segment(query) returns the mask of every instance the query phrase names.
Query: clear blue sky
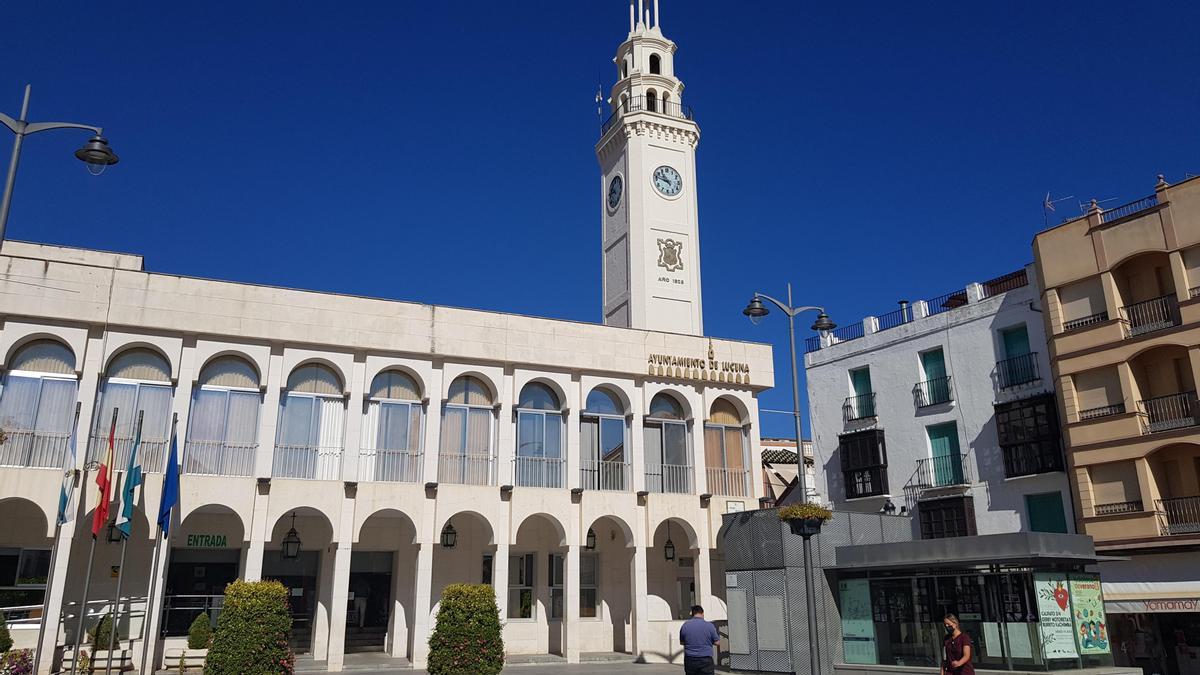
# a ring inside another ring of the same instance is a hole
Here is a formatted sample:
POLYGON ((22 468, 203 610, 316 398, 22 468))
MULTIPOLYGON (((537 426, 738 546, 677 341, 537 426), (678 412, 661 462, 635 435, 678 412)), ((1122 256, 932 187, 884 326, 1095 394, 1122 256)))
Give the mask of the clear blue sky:
MULTIPOLYGON (((598 128, 594 97, 598 73, 612 85, 611 59, 628 28, 625 0, 406 2, 17 3, 4 8, 0 109, 15 115, 24 83, 35 85, 31 119, 81 121, 104 125, 122 164, 95 179, 69 155, 84 138, 61 131, 28 139, 9 227, 9 237, 142 253, 150 270, 592 321, 600 320, 600 188, 593 150, 598 128)), ((706 332, 715 336, 775 342, 779 387, 763 396, 764 408, 790 408, 785 325, 778 315, 755 329, 739 314, 754 289, 780 294, 791 279, 800 302, 823 305, 842 324, 892 309, 900 297, 923 298, 1016 269, 1029 260, 1044 195, 1129 199, 1149 194, 1160 171, 1172 181, 1200 172, 1200 2, 826 3, 661 0, 665 33, 679 44, 677 67, 703 131, 698 160, 706 332)), ((788 435, 788 417, 765 415, 764 433, 788 435)), ((1079 212, 1071 200, 1059 204, 1059 216, 1079 212)))

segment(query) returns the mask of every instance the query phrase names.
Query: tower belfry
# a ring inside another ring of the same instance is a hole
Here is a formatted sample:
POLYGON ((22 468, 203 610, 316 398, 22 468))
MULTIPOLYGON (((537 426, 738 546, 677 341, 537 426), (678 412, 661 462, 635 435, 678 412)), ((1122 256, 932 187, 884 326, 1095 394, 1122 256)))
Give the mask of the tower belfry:
POLYGON ((684 84, 675 76, 675 44, 661 33, 659 0, 630 0, 628 37, 618 48, 614 62, 617 78, 610 96, 611 117, 603 124, 596 150, 602 173, 602 207, 604 274, 604 323, 612 325, 698 335, 703 333, 700 280, 695 155, 700 133, 690 109, 683 102, 684 84))

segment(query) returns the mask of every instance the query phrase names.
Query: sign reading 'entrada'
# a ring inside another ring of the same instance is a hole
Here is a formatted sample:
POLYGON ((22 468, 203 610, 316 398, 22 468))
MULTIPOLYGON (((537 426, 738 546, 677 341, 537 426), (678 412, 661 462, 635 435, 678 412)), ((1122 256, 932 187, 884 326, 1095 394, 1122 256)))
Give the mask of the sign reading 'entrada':
POLYGON ((227 547, 227 535, 202 534, 187 534, 186 546, 190 548, 223 548, 227 547))
POLYGON ((648 354, 649 373, 653 375, 685 379, 725 382, 739 384, 749 384, 750 365, 742 362, 716 360, 713 346, 710 340, 707 358, 703 357, 657 354, 648 354))

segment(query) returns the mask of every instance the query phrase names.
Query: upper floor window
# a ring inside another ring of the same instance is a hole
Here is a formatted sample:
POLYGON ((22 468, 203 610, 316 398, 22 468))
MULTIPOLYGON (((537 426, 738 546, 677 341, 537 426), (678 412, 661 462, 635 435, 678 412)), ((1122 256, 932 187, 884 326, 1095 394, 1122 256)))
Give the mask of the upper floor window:
POLYGON ((201 370, 197 387, 194 392, 187 429, 187 437, 184 453, 184 471, 190 473, 242 476, 251 475, 254 467, 261 396, 258 373, 251 364, 244 359, 233 356, 224 356, 211 361, 201 370))
POLYGON ((705 426, 705 444, 707 487, 710 493, 733 496, 746 496, 748 492, 746 433, 742 424, 741 416, 730 400, 718 399, 713 405, 708 423, 705 426))
POLYGON ((644 423, 645 458, 647 490, 658 492, 687 493, 692 492, 691 469, 688 446, 688 431, 684 410, 676 398, 664 392, 659 392, 651 401, 649 414, 644 423))
POLYGON ((888 489, 886 449, 882 430, 868 430, 840 436, 838 452, 844 480, 845 495, 848 499, 886 494, 888 489))
POLYGON ((995 405, 995 411, 998 439, 1003 455, 1006 477, 1015 477, 1063 470, 1063 454, 1061 448, 1055 397, 1051 394, 1030 399, 995 405))
POLYGON ((947 403, 953 399, 943 351, 941 347, 920 353, 920 363, 923 380, 917 384, 914 390, 914 398, 917 406, 921 407, 947 403))
POLYGON ((661 57, 657 54, 651 54, 649 60, 650 74, 661 74, 662 70, 661 65, 661 57))
POLYGON ((442 416, 439 465, 439 481, 445 482, 481 485, 491 484, 494 480, 493 461, 493 422, 495 415, 494 398, 489 387, 481 380, 472 376, 461 376, 451 383, 442 416))
POLYGON ((849 370, 849 375, 851 394, 844 403, 843 408, 844 418, 846 422, 868 418, 875 417, 875 395, 873 391, 869 366, 849 370))
POLYGON ((142 414, 142 430, 138 462, 144 471, 160 471, 169 439, 173 393, 170 365, 164 357, 157 352, 146 348, 132 348, 122 352, 110 362, 100 394, 100 403, 93 430, 90 459, 100 461, 106 456, 109 433, 116 411, 116 425, 114 434, 114 461, 117 468, 124 468, 127 464, 135 437, 138 415, 142 414))
POLYGON ((653 90, 648 90, 646 94, 646 110, 653 112, 658 112, 657 99, 657 93, 653 90))
POLYGON ((627 471, 630 459, 626 450, 626 420, 622 403, 610 390, 599 387, 589 393, 581 420, 581 487, 594 490, 629 490, 627 471))
POLYGON ((77 384, 74 355, 68 347, 54 340, 35 340, 23 346, 11 359, 0 393, 0 427, 6 432, 7 440, 0 448, 0 466, 62 467, 69 442, 77 397, 77 384))
POLYGON ((380 373, 373 379, 364 412, 362 435, 362 455, 360 461, 360 477, 366 480, 402 482, 415 482, 419 479, 422 442, 423 407, 418 386, 415 380, 406 373, 396 370, 388 370, 380 373))
POLYGON ((542 383, 532 382, 522 388, 518 402, 517 419, 518 431, 515 464, 515 479, 517 485, 533 487, 563 487, 563 446, 564 426, 559 397, 550 387, 542 383))
POLYGON ((328 480, 339 480, 344 433, 345 402, 341 378, 332 370, 323 364, 311 363, 297 368, 288 378, 286 394, 282 399, 274 462, 274 475, 280 477, 305 478, 328 480))

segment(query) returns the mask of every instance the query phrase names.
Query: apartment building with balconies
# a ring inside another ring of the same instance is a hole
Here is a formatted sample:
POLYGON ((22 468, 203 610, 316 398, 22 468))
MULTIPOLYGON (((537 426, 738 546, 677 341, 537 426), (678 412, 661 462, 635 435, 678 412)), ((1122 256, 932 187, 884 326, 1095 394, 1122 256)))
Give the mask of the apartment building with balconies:
POLYGON ((843 326, 806 342, 806 367, 814 448, 820 487, 839 510, 898 513, 913 516, 914 537, 937 538, 1034 530, 1065 533, 1073 531, 1068 488, 1035 281, 1031 269, 1025 269, 911 304, 905 301, 893 312, 843 326))
POLYGON ((1200 626, 1200 614, 1194 614, 1200 591, 1200 415, 1195 385, 1200 378, 1200 180, 1192 178, 1171 186, 1160 175, 1153 194, 1107 211, 1094 202, 1085 214, 1037 234, 1033 243, 1039 277, 1043 280, 1042 301, 1054 378, 1059 396, 1079 530, 1093 537, 1098 551, 1129 556, 1129 560, 1106 563, 1105 596, 1138 620, 1164 606, 1191 607, 1192 622, 1200 626))

